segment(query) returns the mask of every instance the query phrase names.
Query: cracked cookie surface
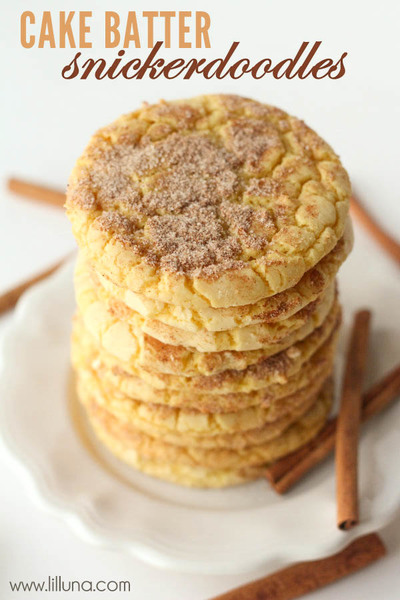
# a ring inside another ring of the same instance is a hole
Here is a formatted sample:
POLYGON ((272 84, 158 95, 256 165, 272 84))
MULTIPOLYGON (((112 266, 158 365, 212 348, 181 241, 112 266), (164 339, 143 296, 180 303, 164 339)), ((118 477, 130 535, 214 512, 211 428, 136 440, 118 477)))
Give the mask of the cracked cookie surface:
POLYGON ((236 96, 217 95, 145 106, 102 129, 94 136, 71 174, 66 206, 78 242, 96 270, 115 284, 153 299, 185 307, 196 307, 199 301, 205 306, 220 308, 247 305, 276 294, 296 284, 304 274, 333 249, 343 234, 348 211, 350 188, 348 177, 335 153, 319 136, 301 121, 276 108, 236 96))

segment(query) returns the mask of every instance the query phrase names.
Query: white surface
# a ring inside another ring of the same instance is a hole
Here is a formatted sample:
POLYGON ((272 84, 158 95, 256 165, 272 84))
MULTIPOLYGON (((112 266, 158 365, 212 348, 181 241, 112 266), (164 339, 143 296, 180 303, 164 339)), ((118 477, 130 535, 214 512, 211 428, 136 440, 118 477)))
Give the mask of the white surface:
MULTIPOLYGON (((13 173, 63 188, 74 160, 90 135, 96 128, 135 106, 143 99, 186 96, 206 91, 231 91, 248 95, 274 103, 302 117, 328 140, 340 154, 362 199, 389 230, 396 234, 399 222, 398 147, 400 97, 397 77, 399 4, 395 1, 338 0, 328 11, 316 0, 269 2, 205 2, 195 8, 210 11, 212 19, 212 56, 221 55, 234 39, 241 42, 241 57, 290 56, 303 40, 322 40, 326 55, 339 55, 344 49, 349 52, 347 74, 338 81, 299 81, 251 80, 203 82, 200 78, 189 82, 129 81, 63 81, 57 72, 73 54, 71 50, 25 50, 19 47, 18 16, 26 7, 21 3, 2 3, 2 35, 0 40, 3 80, 8 82, 0 98, 2 142, 0 161, 3 179, 13 173)), ((59 573, 66 579, 129 579, 134 583, 131 597, 149 600, 162 595, 163 600, 203 600, 249 580, 252 576, 188 576, 157 570, 119 552, 112 552, 88 546, 72 535, 62 522, 37 510, 13 471, 0 461, 1 495, 0 530, 0 595, 6 600, 28 596, 8 593, 9 579, 38 579, 59 573)), ((20 279, 45 267, 74 246, 66 220, 58 210, 35 205, 13 197, 4 191, 0 204, 0 289, 5 289, 20 279)), ((380 304, 374 315, 375 347, 374 357, 380 373, 392 365, 382 363, 378 344, 388 344, 391 307, 398 302, 390 283, 398 275, 391 264, 364 233, 356 229, 356 250, 343 271, 342 293, 348 308, 352 286, 362 286, 365 291, 365 305, 369 303, 369 289, 385 281, 380 304), (379 267, 370 259, 379 256, 379 267)), ((316 600, 336 600, 339 596, 358 600, 398 600, 400 585, 400 523, 400 518, 384 532, 390 556, 368 570, 313 595, 316 600)), ((195 3, 170 1, 167 10, 193 8, 195 3)), ((84 5, 100 13, 111 6, 104 1, 84 5)), ((150 3, 137 0, 134 10, 153 9, 150 3)), ((48 10, 48 2, 36 0, 34 11, 48 10)), ((118 10, 132 10, 132 3, 120 0, 118 10)), ((51 9, 65 9, 65 4, 55 0, 51 9)), ((68 10, 83 8, 77 2, 69 1, 68 10)), ((55 594, 54 598, 70 598, 73 594, 55 594)), ((94 48, 93 55, 104 56, 104 51, 94 48)), ((125 598, 128 594, 112 594, 113 598, 125 598)), ((145 50, 135 52, 139 57, 148 54, 145 50)), ((260 569, 254 576, 261 576, 266 570, 260 569)))
MULTIPOLYGON (((218 574, 236 574, 318 557, 336 552, 355 537, 377 530, 391 521, 400 503, 400 475, 396 453, 400 445, 400 403, 392 407, 390 419, 384 416, 365 429, 360 448, 360 509, 362 518, 359 526, 346 535, 334 527, 335 509, 335 484, 332 463, 325 464, 283 500, 262 480, 224 490, 192 490, 156 480, 135 471, 117 461, 97 443, 88 424, 84 424, 71 381, 69 347, 72 315, 74 311, 73 264, 72 260, 58 272, 26 293, 19 305, 5 338, 2 350, 3 366, 0 382, 0 432, 17 467, 23 471, 31 492, 48 511, 62 518, 86 541, 105 546, 116 546, 155 566, 193 573, 218 574)), ((400 353, 400 319, 396 319, 381 351, 383 363, 388 364, 394 352, 400 353)), ((364 298, 364 290, 361 286, 352 290, 351 301, 357 307, 364 298)), ((371 379, 377 378, 378 361, 370 361, 371 379)), ((371 294, 370 303, 374 307, 378 294, 371 294)), ((391 313, 400 316, 400 310, 393 305, 391 313)), ((400 279, 395 290, 400 298, 400 279)))

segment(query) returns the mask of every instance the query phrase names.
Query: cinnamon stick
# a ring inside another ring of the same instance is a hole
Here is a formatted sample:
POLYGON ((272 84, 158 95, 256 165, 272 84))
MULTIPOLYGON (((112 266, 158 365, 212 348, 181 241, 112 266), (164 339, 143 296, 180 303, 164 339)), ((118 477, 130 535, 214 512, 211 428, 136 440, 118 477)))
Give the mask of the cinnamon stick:
POLYGON ((372 314, 367 310, 361 310, 355 314, 352 332, 347 354, 346 365, 343 383, 340 408, 337 422, 336 441, 336 487, 337 509, 337 524, 340 529, 347 530, 357 524, 359 520, 358 493, 358 452, 362 399, 362 390, 367 358, 370 319, 372 314))
MULTIPOLYGON (((385 231, 380 227, 360 202, 353 196, 351 200, 351 211, 355 216, 369 231, 376 240, 395 260, 400 265, 400 244, 385 231)), ((10 178, 8 181, 8 189, 13 192, 19 195, 54 206, 63 207, 65 202, 65 196, 64 192, 45 186, 22 180, 18 178, 10 178)))
MULTIPOLYGON (((266 469, 266 476, 275 490, 282 494, 287 491, 314 467, 325 459, 334 448, 337 422, 337 418, 332 418, 316 437, 303 447, 277 461, 266 469)), ((371 387, 363 396, 361 420, 363 423, 387 407, 400 393, 400 365, 397 366, 371 387)))
POLYGON ((56 271, 63 263, 66 259, 64 258, 46 270, 23 282, 6 292, 0 295, 0 314, 7 311, 14 307, 20 297, 28 288, 46 278, 56 271))
POLYGON ((265 475, 277 492, 284 493, 306 473, 314 466, 323 460, 334 448, 337 418, 334 418, 327 422, 326 424, 317 436, 298 450, 284 457, 268 467, 265 475))
POLYGON ((63 207, 65 202, 65 194, 61 191, 57 190, 30 182, 21 180, 17 178, 10 178, 7 183, 9 190, 17 194, 33 200, 39 201, 54 206, 63 207))
POLYGON ((385 546, 380 538, 375 532, 359 538, 354 541, 343 550, 336 554, 322 559, 298 563, 276 572, 264 578, 257 580, 218 596, 211 600, 291 600, 330 584, 367 566, 384 556, 386 552, 385 546))
MULTIPOLYGON (((65 202, 65 196, 64 192, 45 186, 22 180, 18 178, 10 178, 8 181, 8 189, 13 192, 19 195, 54 206, 63 207, 65 202)), ((385 231, 380 227, 360 202, 353 196, 351 200, 351 209, 356 218, 365 226, 376 240, 395 260, 400 265, 400 244, 385 231)))
POLYGON ((400 394, 400 365, 398 365, 385 376, 371 387, 363 396, 363 400, 361 421, 364 422, 379 413, 384 409, 400 394))
POLYGON ((371 234, 387 253, 400 265, 400 243, 397 241, 378 225, 359 200, 353 196, 351 200, 351 210, 354 215, 360 222, 371 234))

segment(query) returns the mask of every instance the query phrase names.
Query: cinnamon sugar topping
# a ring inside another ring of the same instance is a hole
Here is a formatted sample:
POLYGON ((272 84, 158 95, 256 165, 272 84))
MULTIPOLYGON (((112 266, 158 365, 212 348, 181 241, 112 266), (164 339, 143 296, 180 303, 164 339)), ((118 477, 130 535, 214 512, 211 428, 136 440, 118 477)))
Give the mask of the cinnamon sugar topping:
MULTIPOLYGON (((272 240, 283 226, 296 225, 295 217, 302 181, 318 175, 316 168, 311 174, 308 150, 311 136, 317 146, 324 143, 311 130, 295 127, 296 121, 278 109, 234 96, 209 96, 191 104, 162 102, 153 106, 144 106, 141 110, 121 118, 95 135, 85 152, 71 180, 67 203, 70 208, 78 207, 92 216, 95 225, 138 253, 146 262, 180 274, 212 277, 225 270, 241 269, 249 259, 257 259, 265 255, 272 240), (296 131, 296 137, 286 138, 288 132, 296 131), (307 139, 303 145, 299 132, 307 139)), ((311 218, 317 221, 318 217, 307 208, 311 218)))
POLYGON ((156 249, 161 256, 160 265, 170 270, 180 273, 191 272, 196 276, 196 268, 211 275, 213 271, 212 267, 217 264, 221 267, 228 269, 234 266, 233 260, 240 255, 240 243, 231 236, 226 236, 221 223, 218 219, 216 208, 212 206, 204 207, 195 204, 188 214, 155 216, 148 220, 148 229, 156 249))

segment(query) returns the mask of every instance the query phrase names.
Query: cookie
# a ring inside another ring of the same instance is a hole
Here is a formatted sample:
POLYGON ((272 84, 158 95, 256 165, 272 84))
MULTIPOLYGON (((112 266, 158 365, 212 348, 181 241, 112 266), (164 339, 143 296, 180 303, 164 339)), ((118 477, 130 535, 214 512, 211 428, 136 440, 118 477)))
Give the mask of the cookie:
POLYGON ((165 102, 143 107, 95 133, 72 172, 68 188, 66 207, 78 243, 96 270, 119 286, 154 299, 187 307, 195 306, 198 296, 211 307, 220 308, 252 304, 296 285, 304 274, 332 250, 343 235, 349 207, 350 189, 349 179, 337 156, 326 142, 301 121, 276 108, 237 96, 212 95, 174 102, 165 102))

